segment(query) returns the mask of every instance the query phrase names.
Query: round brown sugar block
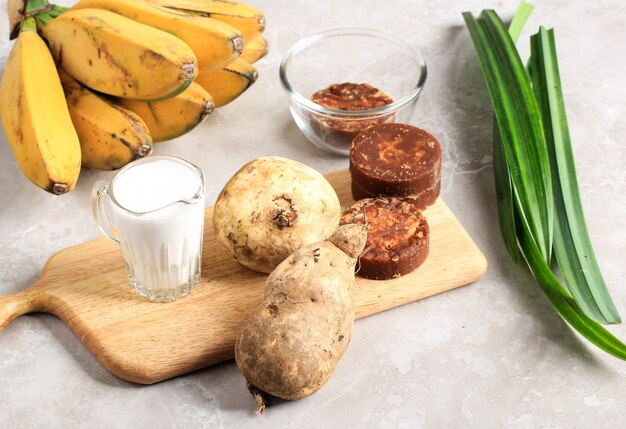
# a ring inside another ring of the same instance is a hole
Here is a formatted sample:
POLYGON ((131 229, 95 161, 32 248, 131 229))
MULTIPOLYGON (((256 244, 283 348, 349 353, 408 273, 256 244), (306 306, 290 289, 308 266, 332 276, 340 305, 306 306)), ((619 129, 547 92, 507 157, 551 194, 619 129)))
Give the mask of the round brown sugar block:
POLYGON ((382 280, 395 278, 412 272, 422 264, 428 256, 430 232, 426 219, 415 206, 411 198, 382 197, 361 200, 350 207, 342 214, 340 224, 358 223, 367 225, 368 235, 365 247, 359 258, 357 266, 357 275, 371 279, 382 280))
POLYGON ((394 123, 374 125, 358 134, 353 141, 350 152, 350 170, 353 181, 362 189, 372 195, 407 196, 419 194, 429 189, 436 188, 440 182, 441 170, 441 146, 437 139, 425 130, 405 124, 394 123))
MULTIPOLYGON (((378 108, 393 103, 393 99, 382 91, 365 83, 348 83, 332 84, 327 88, 317 91, 311 96, 311 100, 317 104, 334 110, 353 111, 360 111, 378 108)), ((384 123, 393 122, 396 114, 391 113, 377 116, 335 117, 331 115, 311 113, 311 126, 314 132, 324 140, 330 143, 347 149, 358 133, 373 125, 384 123)))
POLYGON ((384 106, 392 103, 393 99, 388 95, 382 91, 366 83, 361 83, 357 84, 347 82, 339 84, 332 84, 327 88, 317 91, 311 96, 311 100, 316 103, 325 107, 337 110, 353 111, 368 110, 384 106))
POLYGON ((373 197, 376 197, 377 195, 369 193, 353 180, 352 179, 351 186, 351 190, 353 198, 356 201, 373 197))
MULTIPOLYGON (((420 210, 424 210, 435 202, 440 193, 441 182, 439 180, 433 187, 426 189, 419 193, 405 198, 410 198, 415 207, 420 210)), ((353 199, 357 201, 363 199, 375 197, 382 197, 391 195, 394 192, 387 190, 381 193, 369 191, 360 186, 356 181, 352 180, 351 184, 351 188, 353 199)))

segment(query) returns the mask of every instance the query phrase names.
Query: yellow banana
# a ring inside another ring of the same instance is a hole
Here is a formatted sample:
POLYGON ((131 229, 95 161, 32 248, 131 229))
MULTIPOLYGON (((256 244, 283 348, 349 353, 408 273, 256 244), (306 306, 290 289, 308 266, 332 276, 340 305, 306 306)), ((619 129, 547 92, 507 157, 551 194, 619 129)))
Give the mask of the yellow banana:
POLYGON ((59 73, 65 94, 72 122, 80 140, 83 166, 103 170, 112 170, 117 169, 138 158, 148 155, 152 149, 152 140, 146 126, 140 117, 127 109, 116 105, 89 90, 71 77, 64 71, 59 68, 59 73))
POLYGON ((264 30, 266 25, 263 13, 259 10, 245 3, 221 0, 150 0, 160 5, 172 9, 209 17, 219 20, 231 25, 241 31, 245 44, 261 34, 264 30))
POLYGON ((240 59, 238 59, 223 69, 199 74, 195 82, 201 86, 212 95, 216 107, 221 107, 233 101, 250 87, 256 81, 258 74, 255 67, 240 59))
POLYGON ((92 89, 111 95, 139 99, 153 100, 175 96, 186 88, 197 75, 197 64, 195 56, 191 48, 178 38, 161 30, 134 21, 113 12, 97 9, 69 10, 51 20, 42 15, 37 16, 42 31, 58 64, 77 80, 92 89))
POLYGON ((199 70, 219 69, 234 61, 239 55, 243 47, 243 41, 240 32, 232 26, 218 20, 171 10, 143 0, 83 0, 72 7, 73 10, 86 8, 103 9, 122 15, 133 20, 167 32, 181 39, 192 49, 196 56, 199 70))
POLYGON ((252 64, 258 61, 266 55, 269 51, 269 44, 265 38, 261 36, 257 36, 256 38, 252 39, 249 43, 245 44, 243 50, 241 54, 240 59, 249 63, 252 64))
POLYGON ((62 194, 73 189, 80 173, 81 155, 78 137, 73 127, 62 88, 53 59, 45 43, 37 34, 35 20, 31 17, 24 21, 20 32, 7 60, 0 89, 0 113, 7 139, 12 148, 18 164, 28 179, 40 187, 55 194, 62 194))
POLYGON ((150 102, 136 100, 122 99, 117 100, 121 105, 137 114, 146 124, 152 136, 154 143, 175 138, 186 133, 204 121, 214 108, 213 100, 210 94, 197 84, 192 83, 184 92, 175 97, 165 100, 150 102))

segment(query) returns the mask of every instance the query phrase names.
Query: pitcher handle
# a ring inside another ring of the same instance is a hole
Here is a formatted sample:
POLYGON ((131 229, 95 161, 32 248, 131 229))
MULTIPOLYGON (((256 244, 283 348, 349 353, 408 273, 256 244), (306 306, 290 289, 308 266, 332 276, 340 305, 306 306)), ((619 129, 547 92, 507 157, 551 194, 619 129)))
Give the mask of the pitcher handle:
POLYGON ((92 214, 98 228, 105 236, 114 242, 119 245, 120 243, 117 233, 106 210, 105 204, 108 204, 109 208, 111 207, 111 202, 109 192, 109 185, 107 181, 101 180, 94 184, 91 195, 91 204, 92 214), (106 198, 106 202, 102 200, 106 198))

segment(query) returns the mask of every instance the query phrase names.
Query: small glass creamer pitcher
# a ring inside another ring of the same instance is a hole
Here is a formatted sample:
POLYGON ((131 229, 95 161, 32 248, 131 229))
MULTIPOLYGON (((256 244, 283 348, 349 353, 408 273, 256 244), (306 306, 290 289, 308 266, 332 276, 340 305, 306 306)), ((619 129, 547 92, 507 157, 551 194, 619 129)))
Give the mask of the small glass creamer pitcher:
POLYGON ((168 302, 187 295, 199 284, 201 270, 204 215, 204 182, 202 172, 198 167, 182 159, 169 156, 153 156, 135 161, 120 169, 110 181, 97 181, 92 192, 91 203, 94 219, 103 234, 121 246, 130 284, 139 295, 152 301, 168 302))

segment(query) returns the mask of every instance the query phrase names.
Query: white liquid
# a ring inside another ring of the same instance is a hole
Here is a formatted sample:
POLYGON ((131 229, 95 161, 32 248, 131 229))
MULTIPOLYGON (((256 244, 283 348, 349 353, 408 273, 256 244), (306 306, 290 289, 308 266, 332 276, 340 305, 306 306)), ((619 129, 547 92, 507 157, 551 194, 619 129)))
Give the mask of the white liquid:
POLYGON ((118 174, 112 183, 112 195, 117 204, 113 203, 113 223, 118 230, 124 257, 128 268, 130 281, 140 295, 146 295, 152 300, 170 301, 188 293, 198 282, 200 275, 204 215, 204 197, 201 176, 190 166, 174 160, 159 159, 136 164, 118 174), (199 191, 201 196, 194 199, 199 191))
POLYGON ((177 201, 194 197, 200 186, 199 177, 196 171, 187 165, 165 159, 159 159, 154 161, 134 165, 117 176, 113 184, 113 194, 119 205, 133 212, 142 213, 157 210, 177 201))

